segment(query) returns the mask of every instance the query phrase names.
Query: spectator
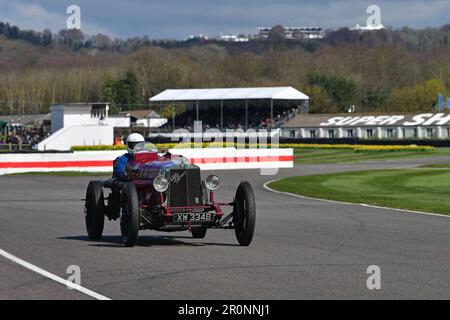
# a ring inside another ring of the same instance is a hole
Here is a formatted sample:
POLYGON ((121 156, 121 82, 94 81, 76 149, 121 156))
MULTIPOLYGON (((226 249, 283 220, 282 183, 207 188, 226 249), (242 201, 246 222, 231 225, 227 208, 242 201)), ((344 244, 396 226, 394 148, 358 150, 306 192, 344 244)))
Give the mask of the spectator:
POLYGON ((107 123, 104 117, 102 115, 99 120, 99 125, 102 126, 106 126, 107 124, 107 123))

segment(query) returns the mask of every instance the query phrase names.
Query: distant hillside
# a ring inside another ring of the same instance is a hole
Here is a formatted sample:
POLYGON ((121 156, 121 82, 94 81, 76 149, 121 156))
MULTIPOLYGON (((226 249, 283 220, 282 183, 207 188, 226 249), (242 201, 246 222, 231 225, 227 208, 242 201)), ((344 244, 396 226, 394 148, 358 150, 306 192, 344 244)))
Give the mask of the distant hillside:
POLYGON ((93 50, 90 52, 74 51, 61 46, 46 46, 34 45, 24 40, 10 40, 3 36, 0 36, 0 68, 3 72, 16 71, 32 68, 64 68, 86 66, 109 66, 116 61, 117 54, 112 54, 105 52, 98 54, 93 50))
POLYGON ((450 24, 441 28, 418 30, 409 29, 360 32, 343 29, 335 31, 327 31, 327 38, 319 40, 289 40, 285 39, 255 40, 244 43, 227 43, 214 40, 162 41, 152 41, 145 37, 122 40, 100 35, 87 37, 78 31, 62 31, 55 35, 47 31, 42 32, 24 31, 0 22, 0 113, 23 113, 47 111, 50 104, 69 102, 98 101, 111 101, 114 110, 136 108, 146 105, 149 97, 167 88, 221 87, 291 85, 311 95, 311 112, 343 112, 351 105, 356 105, 358 111, 429 111, 435 109, 438 93, 450 96, 450 24))
POLYGON ((57 34, 53 34, 47 29, 42 32, 30 30, 22 30, 16 26, 12 26, 7 23, 0 22, 0 35, 12 40, 21 40, 34 45, 46 47, 60 46, 75 51, 86 49, 93 49, 110 52, 128 53, 147 46, 156 46, 164 48, 184 48, 188 47, 214 44, 222 46, 234 52, 250 52, 259 53, 270 48, 285 49, 301 48, 311 52, 325 45, 354 45, 361 44, 371 46, 395 43, 404 46, 413 51, 427 51, 437 47, 450 46, 450 23, 440 28, 414 29, 409 28, 395 29, 389 29, 368 32, 352 31, 347 28, 336 30, 326 30, 326 39, 308 40, 299 40, 285 39, 280 35, 274 38, 266 40, 252 40, 248 42, 234 43, 215 40, 190 39, 185 41, 167 40, 152 40, 145 36, 141 38, 137 37, 126 39, 112 39, 106 35, 99 34, 91 36, 85 36, 80 30, 62 30, 57 34))

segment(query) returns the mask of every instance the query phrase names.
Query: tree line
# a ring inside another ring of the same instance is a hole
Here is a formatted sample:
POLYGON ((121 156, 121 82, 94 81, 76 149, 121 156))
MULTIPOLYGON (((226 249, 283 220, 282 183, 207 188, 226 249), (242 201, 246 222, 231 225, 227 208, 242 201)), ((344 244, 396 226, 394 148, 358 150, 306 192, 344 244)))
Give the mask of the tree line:
POLYGON ((150 97, 168 88, 199 88, 267 86, 292 86, 310 95, 310 111, 314 113, 327 113, 346 112, 349 106, 356 105, 356 111, 366 112, 427 111, 436 110, 438 93, 450 95, 450 27, 418 30, 408 29, 367 32, 358 32, 345 29, 327 32, 327 39, 296 41, 280 38, 240 44, 198 40, 157 42, 142 38, 123 40, 113 40, 101 35, 86 37, 80 32, 72 30, 53 35, 49 32, 37 33, 24 31, 0 22, 0 113, 35 113, 46 112, 51 104, 72 102, 111 101, 115 110, 146 107, 150 97))
POLYGON ((337 30, 325 29, 325 39, 306 40, 300 36, 295 39, 286 39, 283 26, 279 25, 273 26, 270 31, 267 39, 260 39, 251 36, 252 41, 245 43, 226 43, 213 39, 194 38, 185 40, 158 39, 151 39, 147 36, 124 39, 118 38, 113 39, 106 35, 100 34, 86 36, 79 30, 60 30, 57 34, 53 34, 49 29, 43 31, 23 30, 16 26, 0 21, 0 35, 12 40, 23 40, 35 45, 45 46, 61 46, 76 51, 91 49, 111 52, 128 53, 147 46, 156 46, 166 48, 184 48, 204 44, 219 44, 233 51, 247 51, 259 53, 269 47, 282 48, 302 48, 308 51, 313 51, 328 45, 354 45, 361 44, 373 47, 382 44, 399 44, 413 51, 425 52, 437 47, 450 45, 450 24, 437 28, 416 29, 405 27, 398 29, 387 29, 370 32, 353 31, 347 28, 341 28, 337 30))

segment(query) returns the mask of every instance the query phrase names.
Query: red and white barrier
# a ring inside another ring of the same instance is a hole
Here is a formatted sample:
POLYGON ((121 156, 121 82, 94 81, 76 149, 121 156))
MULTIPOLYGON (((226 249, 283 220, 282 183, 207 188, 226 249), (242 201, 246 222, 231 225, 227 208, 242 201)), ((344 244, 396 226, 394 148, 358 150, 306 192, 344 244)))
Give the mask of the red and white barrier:
POLYGON ((216 170, 239 169, 256 169, 289 168, 293 168, 293 149, 247 149, 225 148, 214 148, 194 149, 178 149, 170 150, 171 153, 176 154, 180 154, 186 157, 194 164, 199 166, 204 170, 216 170))
MULTIPOLYGON (((112 164, 113 160, 124 153, 124 151, 87 151, 85 152, 63 153, 10 154, 0 154, 0 175, 15 173, 34 172, 52 172, 69 171, 92 172, 112 172, 112 164)), ((202 149, 171 149, 170 153, 184 156, 204 170, 251 169, 266 169, 289 168, 293 167, 293 149, 246 149, 224 148, 208 148, 202 149)))

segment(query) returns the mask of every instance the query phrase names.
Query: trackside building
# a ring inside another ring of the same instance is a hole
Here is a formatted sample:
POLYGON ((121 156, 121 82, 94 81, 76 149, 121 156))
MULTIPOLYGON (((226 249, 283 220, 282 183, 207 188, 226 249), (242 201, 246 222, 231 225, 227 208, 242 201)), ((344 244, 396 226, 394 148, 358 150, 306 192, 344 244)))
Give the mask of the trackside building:
POLYGON ((315 115, 309 114, 300 114, 295 117, 283 125, 282 132, 282 137, 293 139, 389 139, 395 140, 408 139, 450 139, 450 114, 442 113, 393 114, 380 114, 376 115, 362 114, 352 114, 315 115))

